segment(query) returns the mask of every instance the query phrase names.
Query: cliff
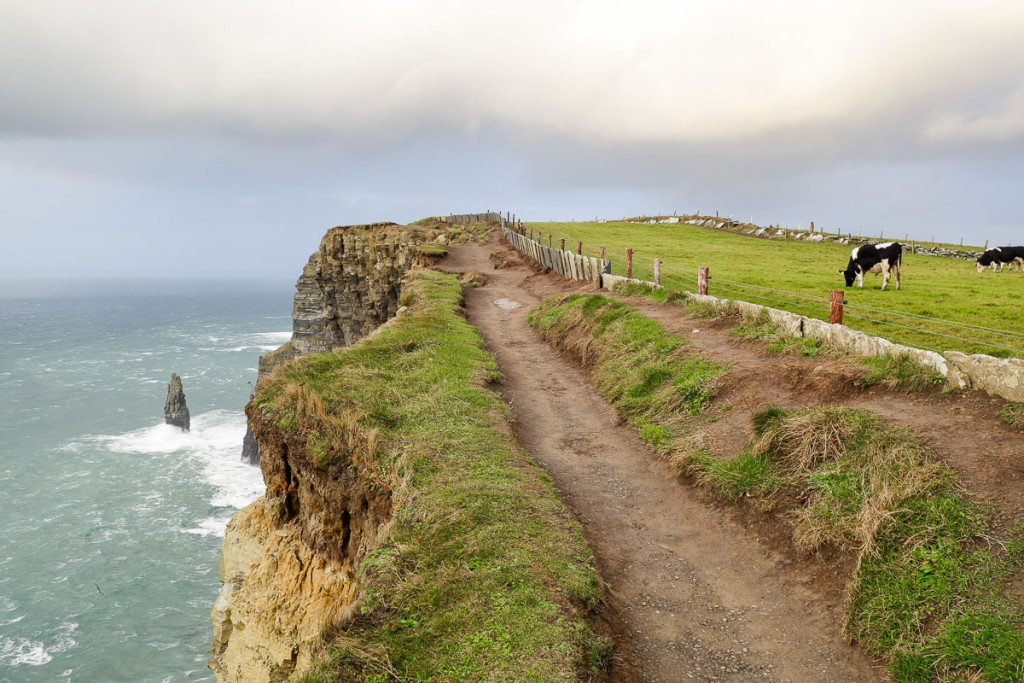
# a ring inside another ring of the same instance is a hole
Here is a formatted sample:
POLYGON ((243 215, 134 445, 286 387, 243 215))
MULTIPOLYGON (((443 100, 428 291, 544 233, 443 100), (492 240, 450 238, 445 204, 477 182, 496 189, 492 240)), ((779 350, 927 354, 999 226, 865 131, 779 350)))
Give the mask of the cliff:
MULTIPOLYGON (((404 285, 380 286, 376 301, 342 290, 351 279, 337 266, 339 253, 356 255, 346 235, 331 231, 298 284, 296 335, 288 345, 260 363, 265 372, 246 411, 260 450, 267 495, 234 516, 225 535, 220 572, 224 585, 213 610, 215 659, 210 663, 220 681, 290 681, 309 671, 308 681, 378 680, 385 672, 400 672, 410 680, 601 680, 595 669, 610 656, 610 645, 588 627, 585 619, 601 602, 600 584, 582 532, 548 480, 519 447, 511 431, 507 405, 488 387, 502 378, 478 331, 465 321, 458 278, 421 268, 404 285), (356 344, 329 352, 300 354, 295 350, 344 341, 346 331, 364 335, 356 344), (359 323, 336 315, 340 301, 358 301, 359 323), (367 335, 369 321, 387 316, 393 305, 396 315, 367 335)), ((415 259, 383 247, 377 252, 409 264, 415 259)), ((364 293, 383 270, 365 268, 364 293)), ((361 241, 385 246, 380 234, 361 241)))
MULTIPOLYGON (((297 281, 292 314, 293 328, 291 341, 274 351, 260 357, 258 382, 277 366, 302 354, 350 345, 395 315, 402 284, 411 268, 422 258, 418 248, 428 234, 415 229, 386 222, 372 224, 334 227, 325 234, 317 250, 310 257, 297 281)), ((250 425, 244 438, 242 460, 257 466, 260 461, 260 450, 250 425)))
MULTIPOLYGON (((243 456, 260 465, 267 487, 266 495, 237 514, 227 526, 219 575, 223 585, 212 611, 214 635, 211 666, 220 681, 282 681, 305 668, 325 626, 335 621, 354 598, 354 567, 390 515, 389 497, 367 489, 360 481, 351 460, 319 468, 306 447, 306 434, 297 426, 266 419, 248 406, 250 440, 243 456)), ((349 345, 364 337, 396 314, 403 282, 418 258, 417 248, 424 238, 418 231, 386 222, 369 225, 330 228, 298 278, 293 310, 293 338, 288 344, 261 357, 257 391, 272 370, 303 354, 349 345)))

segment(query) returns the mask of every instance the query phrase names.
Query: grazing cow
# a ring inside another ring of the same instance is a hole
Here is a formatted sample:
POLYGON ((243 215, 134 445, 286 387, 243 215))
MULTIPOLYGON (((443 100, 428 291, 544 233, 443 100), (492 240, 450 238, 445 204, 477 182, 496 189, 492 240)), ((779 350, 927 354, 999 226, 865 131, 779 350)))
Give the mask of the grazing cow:
POLYGON ((995 272, 998 265, 998 269, 1001 273, 1004 266, 1010 264, 1012 270, 1015 266, 1018 271, 1020 271, 1024 262, 1024 246, 1010 246, 1006 247, 996 247, 985 251, 978 259, 976 265, 978 273, 982 273, 986 267, 990 267, 995 272))
POLYGON ((863 277, 866 272, 882 273, 883 279, 881 290, 885 290, 892 272, 895 276, 896 288, 900 290, 900 270, 902 255, 902 245, 897 242, 892 242, 874 245, 865 245, 854 248, 851 253, 849 263, 846 269, 838 271, 845 276, 846 286, 852 286, 854 279, 857 279, 859 287, 863 288, 863 277))

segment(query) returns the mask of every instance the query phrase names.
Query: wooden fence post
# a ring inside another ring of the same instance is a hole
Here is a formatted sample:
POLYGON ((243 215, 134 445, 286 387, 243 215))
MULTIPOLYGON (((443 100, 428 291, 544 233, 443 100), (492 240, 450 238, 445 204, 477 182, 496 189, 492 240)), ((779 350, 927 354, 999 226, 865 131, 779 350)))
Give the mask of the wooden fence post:
POLYGON ((577 248, 577 253, 578 255, 582 255, 582 241, 578 241, 577 248))
POLYGON ((707 295, 708 293, 709 267, 698 267, 698 295, 707 295))
POLYGON ((661 259, 657 257, 654 261, 654 283, 656 286, 660 286, 661 266, 661 259))
POLYGON ((552 239, 553 235, 551 234, 549 234, 549 248, 552 248, 552 239))
POLYGON ((530 229, 530 240, 533 241, 533 229, 530 229))
POLYGON ((627 273, 626 278, 632 278, 632 262, 633 250, 630 248, 626 248, 627 273))
POLYGON ((565 249, 565 238, 562 238, 560 241, 560 248, 563 252, 565 249))
POLYGON ((844 291, 840 290, 832 290, 830 293, 829 317, 828 322, 834 324, 842 324, 843 320, 844 291))

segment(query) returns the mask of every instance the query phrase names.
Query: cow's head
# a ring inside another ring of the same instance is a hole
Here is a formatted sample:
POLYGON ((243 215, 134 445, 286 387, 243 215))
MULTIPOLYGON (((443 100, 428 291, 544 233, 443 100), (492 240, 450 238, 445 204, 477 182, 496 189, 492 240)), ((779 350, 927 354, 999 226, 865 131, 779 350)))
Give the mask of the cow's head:
POLYGON ((986 269, 987 265, 982 264, 981 260, 979 259, 976 263, 976 267, 977 271, 979 274, 983 272, 986 269))
POLYGON ((844 276, 847 288, 848 287, 852 286, 857 275, 855 267, 851 266, 844 270, 837 271, 844 276))

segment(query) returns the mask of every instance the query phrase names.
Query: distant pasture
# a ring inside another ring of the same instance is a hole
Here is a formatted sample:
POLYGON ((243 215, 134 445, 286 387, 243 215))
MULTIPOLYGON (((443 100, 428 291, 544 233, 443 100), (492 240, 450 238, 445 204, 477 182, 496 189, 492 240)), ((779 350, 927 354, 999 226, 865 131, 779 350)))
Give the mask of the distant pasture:
POLYGON ((583 242, 583 253, 597 256, 601 245, 606 247, 606 257, 612 260, 613 275, 626 274, 625 249, 633 249, 633 277, 653 280, 653 259, 661 258, 662 284, 671 291, 695 291, 698 266, 710 267, 710 295, 753 302, 826 320, 830 290, 846 290, 845 325, 907 345, 939 351, 951 350, 1007 357, 1024 357, 1024 273, 976 273, 974 261, 911 254, 904 251, 901 290, 895 290, 895 281, 882 293, 880 275, 866 274, 863 288, 845 288, 840 270, 846 267, 852 247, 835 243, 761 239, 725 231, 679 224, 636 224, 621 222, 532 222, 524 225, 546 244, 549 234, 556 248, 564 237, 567 249, 575 251, 578 240, 583 242))

